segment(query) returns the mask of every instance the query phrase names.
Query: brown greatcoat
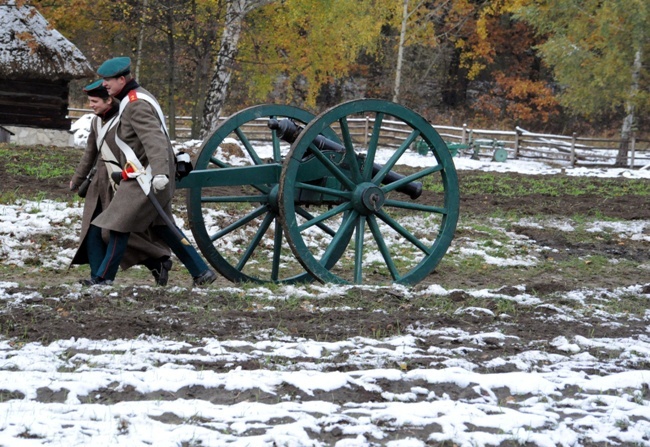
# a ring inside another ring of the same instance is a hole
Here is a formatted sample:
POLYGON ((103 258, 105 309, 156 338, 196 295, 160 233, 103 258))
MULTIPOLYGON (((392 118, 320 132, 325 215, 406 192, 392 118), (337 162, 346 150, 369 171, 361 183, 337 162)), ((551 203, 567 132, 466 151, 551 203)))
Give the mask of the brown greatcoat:
MULTIPOLYGON (((167 175, 170 181, 165 189, 154 194, 169 217, 173 220, 171 205, 171 199, 175 189, 175 160, 170 140, 162 129, 160 120, 153 106, 143 99, 123 99, 129 101, 123 111, 119 122, 116 127, 118 136, 131 148, 143 166, 151 165, 152 177, 161 174, 167 175)), ((122 232, 133 232, 144 231, 152 225, 165 225, 164 221, 160 216, 135 179, 121 181, 110 204, 92 223, 100 228, 122 232)), ((119 153, 118 160, 123 167, 127 159, 117 146, 113 134, 105 139, 113 151, 119 153)), ((154 97, 141 86, 128 93, 139 92, 154 97)), ((151 194, 155 193, 152 187, 151 194)))
MULTIPOLYGON (((85 200, 82 219, 82 225, 80 237, 80 245, 70 264, 88 264, 88 259, 86 245, 86 236, 93 216, 101 210, 106 210, 113 198, 113 190, 106 165, 97 146, 97 121, 102 119, 97 116, 92 119, 86 148, 72 178, 72 183, 78 186, 82 183, 92 168, 96 164, 97 170, 89 187, 85 200)), ((145 259, 157 259, 171 254, 169 247, 156 237, 148 230, 142 232, 132 233, 129 238, 127 248, 124 256, 120 263, 121 269, 126 269, 134 265, 142 263, 145 259)), ((114 126, 107 134, 107 138, 112 138, 115 131, 114 126)), ((108 231, 101 231, 105 242, 108 242, 108 231)), ((115 158, 119 160, 119 154, 112 150, 115 158)))

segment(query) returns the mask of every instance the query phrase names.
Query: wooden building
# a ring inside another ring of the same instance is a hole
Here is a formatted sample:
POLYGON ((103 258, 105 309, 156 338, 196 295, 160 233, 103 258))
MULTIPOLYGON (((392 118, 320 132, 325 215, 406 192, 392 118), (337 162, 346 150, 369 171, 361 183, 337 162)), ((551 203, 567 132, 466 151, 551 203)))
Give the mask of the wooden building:
POLYGON ((44 17, 33 7, 26 5, 18 6, 14 0, 0 0, 0 71, 0 125, 69 131, 71 122, 68 116, 68 104, 69 84, 71 80, 85 78, 92 79, 96 74, 81 51, 58 32, 52 28, 44 17))

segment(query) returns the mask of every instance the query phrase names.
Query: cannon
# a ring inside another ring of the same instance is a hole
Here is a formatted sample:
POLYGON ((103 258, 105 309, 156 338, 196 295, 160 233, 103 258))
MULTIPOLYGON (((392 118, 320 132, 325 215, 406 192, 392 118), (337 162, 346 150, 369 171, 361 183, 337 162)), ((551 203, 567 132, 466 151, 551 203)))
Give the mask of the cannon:
POLYGON ((457 174, 447 146, 432 126, 419 114, 398 104, 374 99, 359 99, 339 104, 317 115, 293 106, 266 104, 244 109, 225 120, 203 144, 196 157, 193 171, 177 183, 177 188, 186 189, 186 202, 189 225, 198 247, 206 259, 219 273, 232 282, 276 283, 287 284, 311 281, 342 284, 417 284, 433 272, 452 243, 459 214, 459 196, 457 174), (408 161, 416 156, 410 148, 415 143, 426 145, 436 161, 433 166, 409 166, 408 161))
MULTIPOLYGON (((287 118, 280 121, 273 119, 269 119, 269 128, 277 130, 277 136, 286 142, 293 143, 297 138, 303 129, 293 121, 287 118)), ((337 153, 341 154, 345 153, 345 147, 318 134, 312 143, 321 153, 337 153)), ((422 194, 422 183, 418 182, 412 182, 395 189, 398 191, 407 194, 413 199, 417 199, 422 194)), ((389 171, 380 182, 383 184, 390 184, 405 177, 393 171, 389 171)), ((372 177, 381 171, 382 167, 379 163, 372 163, 372 177)), ((364 154, 355 154, 358 160, 362 165, 365 159, 364 154)), ((341 168, 349 172, 349 166, 341 163, 341 168)))

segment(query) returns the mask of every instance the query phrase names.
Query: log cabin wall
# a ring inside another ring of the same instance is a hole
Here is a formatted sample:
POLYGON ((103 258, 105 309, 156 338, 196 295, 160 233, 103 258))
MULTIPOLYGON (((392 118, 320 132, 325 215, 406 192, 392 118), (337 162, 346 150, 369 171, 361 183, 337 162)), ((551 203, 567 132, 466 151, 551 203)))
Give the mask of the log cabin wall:
POLYGON ((69 80, 16 80, 0 79, 0 125, 37 127, 45 129, 70 130, 71 120, 67 117, 68 107, 69 80))

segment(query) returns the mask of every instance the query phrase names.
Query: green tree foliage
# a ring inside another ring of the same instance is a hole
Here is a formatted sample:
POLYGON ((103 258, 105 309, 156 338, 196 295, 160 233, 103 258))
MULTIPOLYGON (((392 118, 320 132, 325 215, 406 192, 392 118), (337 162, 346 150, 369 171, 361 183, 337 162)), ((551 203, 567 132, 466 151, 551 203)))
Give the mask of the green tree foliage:
POLYGON ((324 86, 335 84, 355 70, 361 54, 380 57, 379 50, 383 27, 392 20, 399 20, 399 1, 299 0, 286 0, 282 2, 275 2, 249 16, 247 31, 239 53, 240 75, 246 79, 249 97, 265 101, 272 92, 282 92, 279 101, 314 107, 318 96, 324 86))
MULTIPOLYGON (((194 126, 193 133, 197 134, 210 71, 218 46, 218 38, 223 22, 224 0, 131 0, 118 2, 111 0, 32 0, 34 4, 55 28, 76 44, 95 68, 107 58, 122 55, 130 56, 133 61, 133 71, 138 74, 138 80, 158 98, 165 111, 177 115, 190 115, 194 126)), ((78 105, 84 105, 85 97, 73 89, 72 102, 76 93, 78 105)))
MULTIPOLYGON (((227 62, 231 61, 233 88, 222 90, 229 93, 222 114, 229 114, 249 105, 265 102, 289 103, 318 111, 341 100, 362 95, 390 99, 395 92, 397 67, 401 66, 398 101, 441 123, 457 124, 469 118, 487 125, 519 123, 537 131, 541 122, 557 123, 555 130, 564 127, 558 118, 558 94, 564 111, 569 109, 574 116, 601 123, 625 119, 628 129, 642 122, 650 107, 649 44, 650 2, 644 0, 361 0, 269 0, 269 4, 247 13, 241 27, 241 39, 227 62), (405 2, 408 19, 402 29, 405 2), (398 64, 400 49, 403 63, 398 64)), ((139 63, 139 81, 157 96, 166 112, 192 116, 196 137, 224 32, 227 6, 245 0, 31 0, 55 28, 76 44, 94 67, 110 56, 127 55, 139 63)), ((72 86, 71 104, 79 105, 86 103, 80 88, 89 79, 72 86)))
POLYGON ((551 90, 548 74, 531 47, 540 42, 529 25, 512 19, 512 13, 518 5, 515 0, 492 0, 486 1, 460 0, 432 2, 407 0, 403 3, 408 6, 409 20, 406 26, 404 79, 406 84, 399 94, 405 103, 424 109, 436 104, 439 109, 450 108, 456 113, 468 114, 471 109, 476 121, 485 116, 485 121, 511 124, 546 123, 556 115, 558 106, 551 90))
POLYGON ((532 2, 520 11, 520 16, 535 26, 539 33, 549 37, 545 42, 537 47, 546 62, 553 67, 554 75, 562 90, 560 97, 561 103, 569 109, 588 118, 598 118, 604 115, 622 116, 624 106, 629 100, 640 111, 650 111, 649 80, 648 62, 641 68, 639 89, 632 88, 634 64, 637 53, 650 55, 650 3, 646 0, 546 0, 539 2, 532 2))
POLYGON ((116 2, 109 0, 32 0, 31 3, 40 10, 49 23, 79 47, 92 64, 103 59, 106 55, 125 50, 128 46, 128 42, 133 35, 131 28, 132 23, 129 19, 133 11, 128 2, 116 2))
POLYGON ((457 46, 461 51, 460 59, 462 67, 466 68, 468 81, 476 81, 474 85, 481 85, 475 99, 470 105, 475 111, 485 116, 492 122, 500 122, 510 124, 531 124, 546 123, 558 114, 559 108, 551 87, 551 79, 533 48, 542 41, 543 37, 535 35, 533 27, 523 21, 515 19, 513 13, 520 9, 522 0, 492 0, 478 3, 458 0, 465 5, 460 9, 466 12, 471 11, 470 18, 463 23, 463 32, 457 42, 457 46))

